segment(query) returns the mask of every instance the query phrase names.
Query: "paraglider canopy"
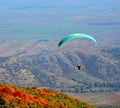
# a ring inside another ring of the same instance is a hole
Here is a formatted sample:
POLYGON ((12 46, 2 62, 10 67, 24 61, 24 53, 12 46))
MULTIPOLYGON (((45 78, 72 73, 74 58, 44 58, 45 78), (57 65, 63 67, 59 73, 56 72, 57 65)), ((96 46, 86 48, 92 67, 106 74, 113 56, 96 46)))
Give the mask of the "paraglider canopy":
POLYGON ((72 39, 77 38, 81 38, 81 37, 90 39, 94 41, 96 43, 97 43, 95 39, 96 38, 94 38, 91 36, 86 34, 80 33, 76 33, 78 34, 73 34, 69 35, 61 40, 58 44, 58 47, 61 47, 63 43, 64 43, 72 39))

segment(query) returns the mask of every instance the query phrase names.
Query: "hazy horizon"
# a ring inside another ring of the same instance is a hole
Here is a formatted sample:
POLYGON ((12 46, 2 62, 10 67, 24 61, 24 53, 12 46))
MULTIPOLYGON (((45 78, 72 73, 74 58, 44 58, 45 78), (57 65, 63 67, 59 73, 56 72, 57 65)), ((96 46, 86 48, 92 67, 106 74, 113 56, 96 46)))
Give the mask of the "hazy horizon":
POLYGON ((0 22, 0 39, 20 39, 24 40, 45 37, 45 38, 52 37, 62 37, 72 33, 87 33, 89 34, 103 32, 119 32, 120 28, 120 6, 119 8, 120 1, 118 0, 108 0, 102 1, 96 0, 86 1, 88 0, 81 1, 75 0, 57 1, 53 0, 49 1, 50 0, 25 0, 22 2, 18 0, 14 0, 8 1, 10 0, 3 0, 5 1, 0 1, 0 15, 1 13, 0 22))

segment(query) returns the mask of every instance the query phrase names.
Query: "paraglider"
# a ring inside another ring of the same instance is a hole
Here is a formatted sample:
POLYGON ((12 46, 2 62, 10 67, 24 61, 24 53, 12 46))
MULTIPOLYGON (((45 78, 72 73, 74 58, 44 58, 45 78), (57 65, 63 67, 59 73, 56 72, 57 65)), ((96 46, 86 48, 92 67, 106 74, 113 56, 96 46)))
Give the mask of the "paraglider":
POLYGON ((78 65, 77 68, 79 71, 81 69, 81 65, 78 65))
POLYGON ((64 43, 72 39, 77 38, 83 38, 81 37, 86 38, 93 40, 96 44, 97 43, 95 39, 96 38, 94 38, 91 36, 86 34, 80 33, 76 33, 78 34, 73 34, 69 35, 61 40, 58 44, 58 47, 61 47, 63 43, 64 43))
MULTIPOLYGON (((89 35, 81 33, 76 33, 78 34, 73 34, 69 35, 61 40, 58 44, 58 48, 60 48, 63 44, 64 43, 75 38, 85 38, 90 39, 96 43, 97 43, 96 39, 89 35)), ((77 69, 80 70, 81 70, 81 65, 77 65, 77 69)))

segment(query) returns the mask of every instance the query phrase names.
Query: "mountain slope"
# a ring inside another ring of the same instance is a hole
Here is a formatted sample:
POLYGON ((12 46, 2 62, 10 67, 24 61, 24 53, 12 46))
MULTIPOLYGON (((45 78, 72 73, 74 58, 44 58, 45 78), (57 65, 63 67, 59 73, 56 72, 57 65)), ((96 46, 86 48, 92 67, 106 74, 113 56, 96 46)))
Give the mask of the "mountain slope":
POLYGON ((27 43, 22 43, 18 41, 0 41, 1 42, 0 63, 0 82, 10 83, 16 85, 31 86, 41 86, 55 88, 69 88, 70 92, 72 89, 70 88, 87 88, 91 89, 92 87, 96 87, 107 86, 120 88, 120 78, 119 74, 120 66, 120 46, 119 42, 120 38, 120 33, 113 33, 112 35, 110 34, 106 34, 98 35, 96 39, 98 43, 97 44, 93 44, 93 43, 87 40, 77 39, 76 40, 65 43, 63 47, 59 49, 57 48, 57 44, 59 41, 59 39, 41 39, 37 41, 33 42, 34 41, 27 43), (76 65, 80 64, 81 65, 81 69, 82 70, 78 71, 76 65))
POLYGON ((12 57, 8 58, 5 60, 1 61, 0 66, 0 71, 1 69, 0 76, 0 81, 3 82, 9 82, 15 85, 25 85, 29 86, 31 85, 40 86, 59 87, 65 85, 63 86, 69 87, 81 84, 85 85, 91 83, 105 83, 109 82, 109 84, 119 84, 120 80, 119 76, 120 62, 116 53, 114 54, 115 49, 118 53, 120 50, 120 48, 112 48, 108 50, 106 49, 101 49, 90 47, 82 48, 78 48, 78 47, 73 49, 71 48, 70 50, 64 49, 59 50, 51 53, 47 53, 43 55, 36 55, 24 57, 18 57, 16 58, 12 57), (78 71, 76 67, 79 64, 83 65, 82 66, 81 71, 78 71), (113 53, 109 53, 109 51, 112 51, 113 49, 113 53))

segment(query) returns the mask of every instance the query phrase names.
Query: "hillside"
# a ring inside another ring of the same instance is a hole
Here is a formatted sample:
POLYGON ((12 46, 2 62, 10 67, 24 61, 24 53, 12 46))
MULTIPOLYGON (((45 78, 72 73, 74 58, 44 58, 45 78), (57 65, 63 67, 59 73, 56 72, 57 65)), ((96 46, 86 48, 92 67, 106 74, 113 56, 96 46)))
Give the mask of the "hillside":
POLYGON ((119 56, 115 54, 120 54, 118 53, 114 53, 115 51, 118 52, 120 51, 120 48, 116 48, 104 49, 98 50, 98 48, 87 47, 85 48, 77 48, 72 49, 69 51, 65 49, 62 49, 56 52, 51 53, 42 55, 36 55, 24 57, 19 57, 15 58, 13 57, 1 58, 0 69, 0 82, 10 83, 15 85, 30 86, 42 86, 54 88, 63 87, 75 88, 75 86, 83 86, 87 88, 89 88, 89 86, 95 86, 100 85, 105 86, 107 83, 107 85, 116 86, 119 88, 120 81, 119 74, 120 65, 119 56), (81 71, 78 71, 76 67, 79 64, 83 65, 82 66, 81 71), (87 49, 87 51, 85 50, 83 49, 87 49), (112 51, 111 52, 111 53, 108 52, 112 51))
POLYGON ((119 74, 120 66, 120 56, 119 33, 115 33, 117 34, 111 35, 107 34, 105 38, 105 34, 101 35, 104 37, 97 36, 98 42, 96 45, 91 42, 87 40, 79 40, 79 39, 66 43, 63 48, 58 49, 57 47, 57 43, 60 39, 44 39, 38 40, 34 42, 22 43, 18 41, 12 41, 11 43, 7 40, 3 42, 2 40, 1 42, 1 46, 0 69, 0 82, 9 83, 14 85, 27 86, 31 86, 48 87, 52 89, 63 91, 78 92, 85 92, 92 91, 96 90, 93 88, 106 87, 115 88, 112 90, 119 90, 120 86, 120 78, 119 74), (81 64, 81 69, 79 72, 76 67, 79 64, 81 64), (106 37, 109 35, 109 39, 106 37))
POLYGON ((62 108, 93 108, 93 106, 88 104, 84 102, 82 102, 76 99, 72 98, 65 94, 61 93, 59 93, 55 91, 44 89, 42 89, 34 87, 24 88, 26 87, 18 87, 4 84, 0 84, 0 108, 31 108, 62 108))

